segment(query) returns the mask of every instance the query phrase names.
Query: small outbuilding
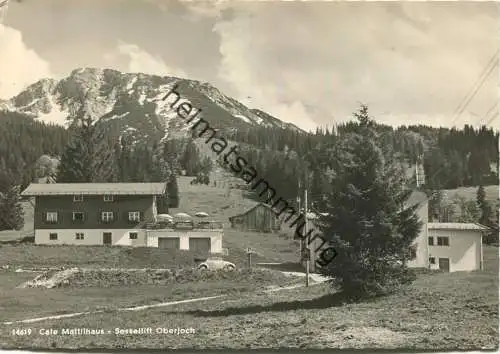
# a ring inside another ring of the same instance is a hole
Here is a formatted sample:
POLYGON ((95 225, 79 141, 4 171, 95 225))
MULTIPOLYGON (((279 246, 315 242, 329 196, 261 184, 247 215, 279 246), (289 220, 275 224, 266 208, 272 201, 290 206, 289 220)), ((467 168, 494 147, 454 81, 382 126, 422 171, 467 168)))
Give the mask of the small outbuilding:
POLYGON ((247 231, 263 232, 266 233, 279 231, 281 227, 281 223, 279 217, 270 205, 264 203, 260 203, 245 212, 241 214, 230 217, 229 219, 232 228, 247 231))

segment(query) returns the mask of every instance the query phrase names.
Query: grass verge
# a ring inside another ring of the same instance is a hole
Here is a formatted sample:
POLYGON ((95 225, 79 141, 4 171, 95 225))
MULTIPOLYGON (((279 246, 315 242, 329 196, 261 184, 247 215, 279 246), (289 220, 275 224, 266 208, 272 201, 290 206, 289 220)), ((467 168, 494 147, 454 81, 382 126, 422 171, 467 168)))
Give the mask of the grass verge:
POLYGON ((138 348, 205 349, 248 349, 285 347, 315 349, 326 348, 359 349, 466 350, 498 348, 498 248, 486 247, 485 252, 485 270, 480 272, 434 273, 421 273, 413 284, 400 293, 359 303, 344 303, 339 293, 332 293, 328 286, 322 285, 273 293, 246 293, 244 297, 239 294, 199 303, 183 304, 170 308, 159 308, 135 312, 123 312, 83 317, 77 320, 67 319, 32 325, 33 335, 28 339, 3 334, 0 343, 5 347, 20 347, 73 349, 138 348), (43 336, 38 334, 39 328, 102 328, 113 333, 91 336, 43 336), (114 328, 152 328, 152 334, 115 335, 114 328), (194 328, 195 334, 172 334, 156 333, 156 328, 194 328))
POLYGON ((239 294, 255 291, 271 285, 288 285, 298 283, 300 279, 287 277, 280 273, 256 269, 252 269, 211 275, 207 273, 201 277, 192 277, 186 276, 160 284, 146 284, 142 282, 130 282, 132 277, 120 275, 112 282, 102 282, 108 278, 92 272, 92 278, 87 281, 88 287, 81 278, 72 286, 51 289, 39 288, 31 288, 21 289, 16 286, 34 277, 34 274, 7 272, 0 273, 0 322, 14 321, 67 313, 93 311, 106 309, 113 310, 124 307, 143 305, 217 295, 239 294))

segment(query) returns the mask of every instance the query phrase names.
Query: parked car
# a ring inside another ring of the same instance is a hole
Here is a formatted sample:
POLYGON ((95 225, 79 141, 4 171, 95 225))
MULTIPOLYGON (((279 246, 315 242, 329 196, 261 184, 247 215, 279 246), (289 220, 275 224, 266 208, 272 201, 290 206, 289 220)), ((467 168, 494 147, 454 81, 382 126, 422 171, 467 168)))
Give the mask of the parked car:
POLYGON ((235 264, 228 261, 226 261, 219 257, 212 257, 207 259, 201 263, 197 266, 198 269, 207 270, 207 269, 212 270, 217 270, 221 269, 228 270, 232 270, 236 269, 236 268, 235 264))

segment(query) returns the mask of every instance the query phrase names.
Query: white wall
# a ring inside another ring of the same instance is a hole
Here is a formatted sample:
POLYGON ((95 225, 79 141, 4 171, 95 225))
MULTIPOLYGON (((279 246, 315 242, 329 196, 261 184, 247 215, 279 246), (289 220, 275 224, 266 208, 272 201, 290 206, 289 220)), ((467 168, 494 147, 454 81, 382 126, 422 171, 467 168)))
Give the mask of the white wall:
POLYGON ((417 247, 416 252, 416 258, 407 262, 407 267, 418 268, 427 268, 428 266, 429 253, 428 244, 428 234, 427 223, 423 224, 421 232, 415 240, 413 245, 417 247))
POLYGON ((158 237, 180 237, 180 249, 185 250, 189 250, 189 237, 207 237, 211 239, 211 253, 222 253, 222 245, 223 231, 221 230, 158 230, 132 229, 87 229, 83 230, 75 229, 39 229, 35 231, 35 244, 47 244, 60 245, 64 244, 79 245, 103 245, 103 232, 112 232, 112 245, 158 247, 158 237), (138 238, 134 240, 129 238, 129 232, 138 232, 138 238), (58 240, 50 240, 49 233, 58 233, 58 240), (76 233, 84 233, 84 240, 76 240, 76 233))
POLYGON ((35 244, 52 244, 56 245, 61 244, 84 245, 103 245, 103 232, 111 232, 112 236, 112 245, 137 246, 146 246, 146 235, 145 230, 141 229, 72 229, 37 229, 35 232, 35 244), (49 233, 58 233, 58 240, 49 240, 49 233), (138 233, 138 238, 134 240, 129 238, 129 232, 134 232, 138 233), (76 240, 76 233, 84 233, 84 240, 76 240))
POLYGON ((416 258, 407 262, 407 267, 418 268, 427 268, 428 266, 429 251, 428 246, 428 231, 427 227, 428 221, 428 202, 422 202, 420 207, 416 212, 420 220, 423 224, 420 232, 413 244, 417 247, 416 254, 416 258))
POLYGON ((222 253, 222 246, 223 230, 179 230, 167 229, 165 230, 147 230, 147 242, 146 244, 150 247, 158 247, 158 237, 165 237, 180 238, 180 250, 189 250, 189 238, 192 237, 211 238, 211 253, 222 253))
POLYGON ((153 215, 153 219, 156 223, 157 219, 157 214, 158 216, 157 207, 157 196, 155 196, 157 195, 153 196, 153 205, 152 209, 153 215))
POLYGON ((464 271, 479 270, 481 266, 481 253, 482 249, 481 238, 481 232, 474 230, 449 230, 429 229, 429 237, 434 237, 434 246, 429 246, 429 257, 435 257, 436 261, 436 265, 433 265, 432 269, 438 269, 439 258, 450 258, 450 272, 459 271, 464 271), (449 246, 437 246, 437 236, 442 237, 449 237, 449 246))

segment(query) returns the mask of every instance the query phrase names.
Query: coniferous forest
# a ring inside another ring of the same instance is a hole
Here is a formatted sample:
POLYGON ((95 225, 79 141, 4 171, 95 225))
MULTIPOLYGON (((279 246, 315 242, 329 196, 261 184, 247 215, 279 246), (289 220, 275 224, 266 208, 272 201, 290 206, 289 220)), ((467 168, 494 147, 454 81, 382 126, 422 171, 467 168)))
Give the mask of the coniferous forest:
MULTIPOLYGON (((176 176, 183 174, 196 177, 198 183, 208 183, 209 172, 214 168, 212 161, 201 155, 191 138, 187 138, 163 141, 155 137, 135 143, 108 123, 93 124, 82 116, 81 124, 67 129, 57 126, 49 125, 18 113, 0 111, 0 192, 5 194, 16 185, 22 190, 31 182, 50 175, 60 182, 166 182, 169 198, 164 207, 177 207, 179 202, 176 176)), ((386 157, 409 167, 416 163, 422 164, 425 172, 425 190, 432 191, 468 186, 498 185, 498 143, 499 133, 485 127, 477 128, 466 126, 462 129, 435 128, 426 126, 391 127, 374 123, 373 129, 376 133, 377 145, 381 147, 386 157)), ((327 129, 318 128, 313 134, 290 129, 259 127, 222 131, 222 135, 239 144, 239 152, 258 172, 260 177, 265 178, 277 191, 280 196, 293 202, 300 192, 299 183, 308 184, 312 206, 321 208, 321 196, 330 188, 326 177, 331 171, 331 157, 339 138, 359 130, 359 122, 355 120, 327 129)), ((249 197, 260 198, 254 194, 249 197)))
MULTIPOLYGON (((435 128, 426 126, 393 127, 375 124, 374 129, 377 133, 377 142, 384 150, 389 158, 393 158, 406 167, 409 173, 414 173, 416 163, 422 166, 425 172, 425 187, 430 190, 453 189, 460 187, 477 187, 481 185, 498 185, 498 133, 489 128, 483 127, 479 129, 467 126, 462 129, 435 128)), ((280 187, 280 194, 283 198, 294 200, 298 192, 298 180, 308 181, 309 189, 313 199, 326 188, 324 175, 329 164, 329 150, 333 149, 337 140, 341 137, 358 129, 358 122, 351 122, 337 126, 335 130, 319 129, 313 134, 302 134, 296 131, 267 128, 255 128, 234 132, 231 138, 240 143, 240 156, 244 156, 271 185, 280 187)), ((410 179, 414 179, 414 175, 410 175, 410 179)))

